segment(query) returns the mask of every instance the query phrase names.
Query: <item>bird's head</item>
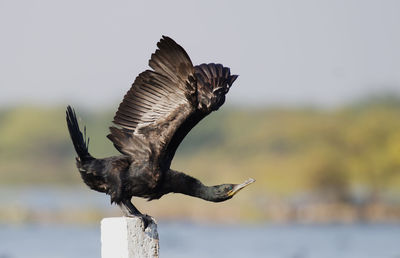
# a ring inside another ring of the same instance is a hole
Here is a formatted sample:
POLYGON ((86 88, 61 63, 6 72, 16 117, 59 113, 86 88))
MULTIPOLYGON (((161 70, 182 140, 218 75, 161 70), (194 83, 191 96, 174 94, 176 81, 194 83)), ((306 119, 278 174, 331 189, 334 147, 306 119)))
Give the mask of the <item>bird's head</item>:
POLYGON ((210 189, 212 189, 210 194, 211 196, 210 200, 214 202, 221 202, 230 199, 241 190, 252 183, 256 181, 255 180, 251 178, 250 178, 241 184, 225 184, 214 186, 210 189))

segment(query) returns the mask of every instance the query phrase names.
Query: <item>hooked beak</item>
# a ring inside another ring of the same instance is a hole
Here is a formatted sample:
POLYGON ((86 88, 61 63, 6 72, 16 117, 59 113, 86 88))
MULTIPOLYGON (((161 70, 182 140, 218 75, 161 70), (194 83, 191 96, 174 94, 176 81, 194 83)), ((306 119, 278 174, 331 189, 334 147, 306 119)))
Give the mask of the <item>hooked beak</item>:
POLYGON ((228 192, 228 196, 232 197, 241 190, 245 187, 255 182, 256 180, 252 178, 249 178, 249 179, 245 181, 245 182, 241 184, 235 185, 233 189, 228 192))

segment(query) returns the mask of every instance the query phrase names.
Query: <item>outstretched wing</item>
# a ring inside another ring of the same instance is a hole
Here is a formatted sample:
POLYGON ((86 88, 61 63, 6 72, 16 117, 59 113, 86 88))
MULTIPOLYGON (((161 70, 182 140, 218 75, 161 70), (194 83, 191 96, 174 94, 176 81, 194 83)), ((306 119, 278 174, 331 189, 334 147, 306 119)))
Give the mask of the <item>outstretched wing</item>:
POLYGON ((131 88, 127 93, 119 107, 113 122, 121 128, 111 127, 108 137, 119 151, 134 158, 138 155, 145 155, 154 162, 162 169, 168 168, 176 150, 180 143, 190 130, 205 116, 223 104, 226 93, 237 76, 231 76, 229 68, 225 68, 220 65, 210 64, 193 67, 192 63, 185 50, 170 38, 164 36, 157 44, 158 48, 149 61, 149 66, 154 70, 148 70, 140 74, 135 80, 131 88))

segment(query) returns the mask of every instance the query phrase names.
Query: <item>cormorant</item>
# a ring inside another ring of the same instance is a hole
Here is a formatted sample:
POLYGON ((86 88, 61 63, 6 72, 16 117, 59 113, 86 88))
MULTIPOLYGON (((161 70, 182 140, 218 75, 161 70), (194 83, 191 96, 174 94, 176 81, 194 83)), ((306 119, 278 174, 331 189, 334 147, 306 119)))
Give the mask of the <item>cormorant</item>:
POLYGON ((86 127, 83 135, 79 127, 75 112, 69 105, 66 111, 66 118, 69 131, 74 147, 77 153, 76 164, 83 180, 91 189, 111 195, 111 202, 119 205, 126 216, 140 216, 146 226, 153 221, 150 216, 142 214, 132 203, 130 199, 134 196, 145 198, 149 200, 158 199, 166 193, 181 193, 214 202, 221 202, 229 199, 246 186, 254 182, 254 179, 249 179, 241 184, 224 184, 212 186, 206 186, 197 179, 183 173, 171 169, 170 165, 178 146, 191 129, 203 118, 220 107, 224 103, 226 94, 238 76, 230 74, 230 69, 219 64, 210 63, 193 66, 189 56, 182 47, 169 37, 164 36, 157 44, 158 48, 152 55, 149 64, 152 70, 147 70, 139 74, 130 89, 126 94, 116 113, 113 122, 117 127, 111 126, 109 137, 116 149, 123 155, 99 159, 93 157, 88 151, 89 138, 86 138, 86 127))

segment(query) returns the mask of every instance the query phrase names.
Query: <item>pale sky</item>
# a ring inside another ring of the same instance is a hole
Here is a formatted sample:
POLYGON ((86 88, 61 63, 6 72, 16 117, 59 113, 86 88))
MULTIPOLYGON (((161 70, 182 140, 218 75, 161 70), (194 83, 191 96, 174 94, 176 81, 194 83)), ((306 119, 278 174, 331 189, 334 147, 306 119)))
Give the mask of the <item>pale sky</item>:
POLYGON ((0 106, 33 103, 83 105, 90 108, 112 107, 118 104, 138 73, 148 68, 147 62, 162 34, 170 36, 186 49, 194 64, 206 62, 219 62, 231 68, 232 73, 240 75, 228 95, 227 102, 231 104, 291 105, 298 104, 338 105, 372 92, 396 91, 400 93, 400 1, 333 0, 253 1, 217 1, 213 0, 193 1, 134 1, 122 0, 114 1, 88 0, 84 1, 28 0, 0 0, 0 90, 0 106))

